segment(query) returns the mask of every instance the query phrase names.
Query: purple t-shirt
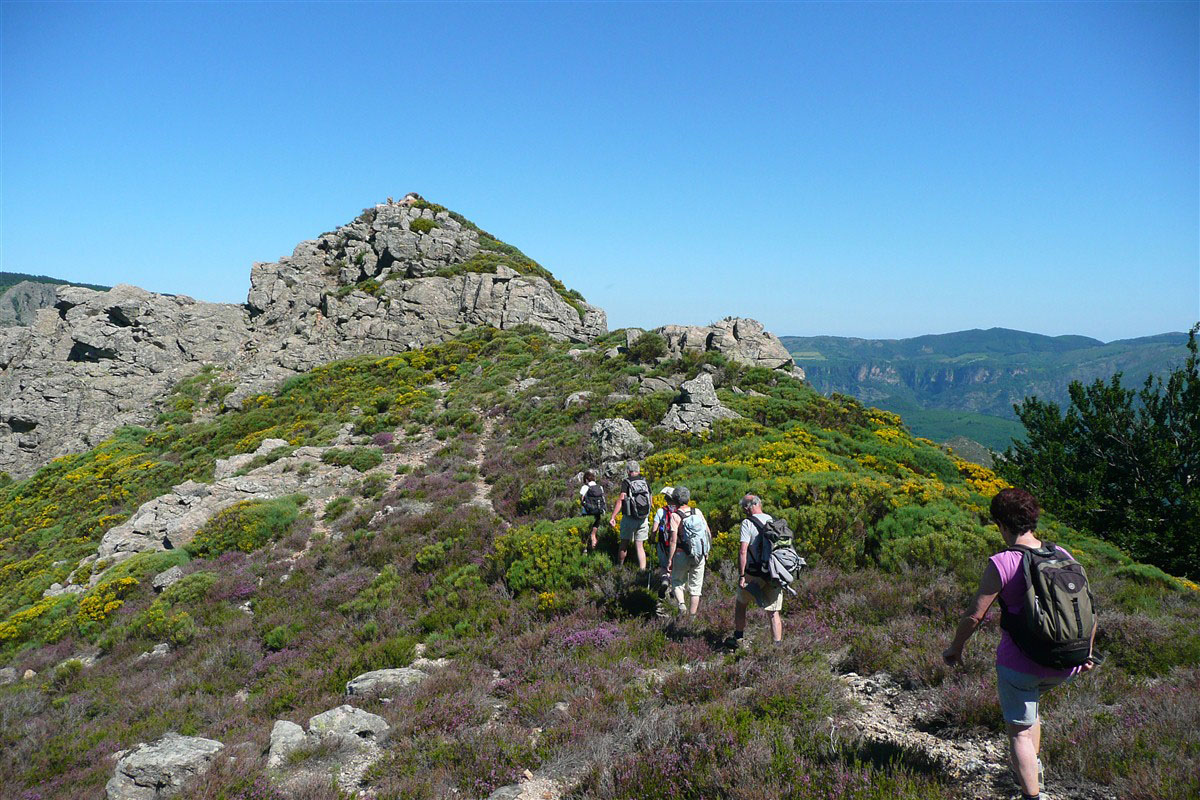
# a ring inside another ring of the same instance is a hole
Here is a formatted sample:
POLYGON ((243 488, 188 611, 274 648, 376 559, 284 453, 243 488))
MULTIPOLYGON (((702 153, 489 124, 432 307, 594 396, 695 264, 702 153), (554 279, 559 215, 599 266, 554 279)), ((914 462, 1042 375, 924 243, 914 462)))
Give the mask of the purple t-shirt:
MULTIPOLYGON (((1021 568, 1022 554, 1016 551, 1006 550, 990 557, 990 561, 997 567, 1001 578, 1002 588, 998 597, 1012 613, 1019 613, 1023 610, 1026 582, 1021 568)), ((1041 665, 1026 656, 1015 643, 1007 630, 1001 629, 1001 637, 996 656, 996 663, 1019 672, 1040 677, 1063 677, 1080 672, 1080 668, 1059 669, 1041 665)), ((1070 553, 1062 548, 1055 546, 1058 551, 1069 557, 1070 553)))

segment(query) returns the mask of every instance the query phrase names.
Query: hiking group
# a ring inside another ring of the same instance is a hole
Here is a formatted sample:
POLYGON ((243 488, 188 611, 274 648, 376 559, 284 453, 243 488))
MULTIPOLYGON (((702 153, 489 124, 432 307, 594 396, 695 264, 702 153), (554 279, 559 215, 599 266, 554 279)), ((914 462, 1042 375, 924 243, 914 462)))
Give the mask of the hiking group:
MULTIPOLYGON (((1039 753, 1041 740, 1040 699, 1047 691, 1092 669, 1102 660, 1093 651, 1096 628, 1094 601, 1084 568, 1064 549, 1036 537, 1040 507, 1031 493, 1011 487, 994 495, 989 509, 1007 547, 989 558, 978 589, 942 657, 948 666, 960 664, 965 646, 997 600, 1001 608, 1001 636, 995 659, 999 703, 1006 724, 1011 774, 1024 800, 1040 800, 1043 774, 1039 753)), ((616 529, 620 510, 618 564, 623 566, 632 545, 640 570, 647 570, 645 544, 654 533, 659 569, 659 591, 687 614, 698 613, 712 537, 708 524, 686 486, 661 488, 665 503, 650 520, 653 504, 650 487, 635 461, 630 461, 608 524, 616 529)), ((734 611, 732 646, 742 645, 748 609, 752 603, 767 612, 773 642, 782 642, 782 600, 806 562, 797 554, 787 522, 764 513, 761 497, 748 492, 740 502, 743 519, 739 527, 738 587, 734 611)), ((585 542, 590 551, 598 546, 598 532, 607 509, 605 491, 589 469, 580 490, 581 506, 594 520, 585 542)))
MULTIPOLYGON (((618 565, 624 564, 632 545, 640 571, 647 572, 646 544, 654 534, 658 569, 659 594, 670 598, 681 612, 695 616, 699 611, 708 557, 712 547, 712 533, 702 512, 692 504, 691 493, 687 486, 665 487, 659 491, 666 502, 651 514, 654 504, 650 488, 636 461, 629 461, 617 500, 607 522, 619 530, 618 565), (618 529, 617 511, 621 513, 618 529)), ((790 587, 805 562, 794 549, 793 535, 785 520, 776 519, 763 512, 761 498, 747 493, 740 501, 744 518, 739 531, 739 587, 735 605, 733 645, 743 644, 747 610, 752 603, 767 612, 773 642, 782 640, 781 612, 784 592, 796 593, 790 587)), ((584 540, 590 551, 598 547, 598 533, 607 509, 605 488, 596 482, 596 472, 587 470, 580 492, 582 512, 593 517, 591 529, 584 540)))

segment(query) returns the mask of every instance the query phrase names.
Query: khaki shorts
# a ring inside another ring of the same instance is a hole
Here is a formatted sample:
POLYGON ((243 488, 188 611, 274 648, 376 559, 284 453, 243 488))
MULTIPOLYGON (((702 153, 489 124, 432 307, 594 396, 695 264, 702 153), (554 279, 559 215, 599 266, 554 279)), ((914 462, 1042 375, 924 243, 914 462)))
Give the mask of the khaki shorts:
POLYGON ((774 583, 769 583, 761 577, 747 575, 746 580, 746 586, 738 590, 737 603, 748 606, 754 603, 767 612, 779 612, 782 607, 782 587, 774 583))
POLYGON ((622 516, 620 523, 620 537, 621 541, 643 542, 647 541, 649 537, 649 525, 648 518, 631 518, 627 516, 622 516))
POLYGON ((701 596, 706 566, 706 559, 696 561, 685 553, 677 551, 672 563, 671 580, 671 587, 674 592, 681 588, 690 596, 701 596))

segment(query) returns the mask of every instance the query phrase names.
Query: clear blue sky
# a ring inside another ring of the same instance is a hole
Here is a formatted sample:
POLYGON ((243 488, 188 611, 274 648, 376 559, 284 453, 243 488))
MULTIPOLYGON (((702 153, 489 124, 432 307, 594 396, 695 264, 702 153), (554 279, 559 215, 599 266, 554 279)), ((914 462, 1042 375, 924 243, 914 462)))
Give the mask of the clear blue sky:
POLYGON ((989 326, 1115 339, 1186 328, 1200 317, 1200 26, 1197 3, 746 4, 50 3, 2 2, 2 268, 98 283, 125 282, 209 300, 244 302, 250 265, 289 254, 296 243, 347 222, 366 206, 413 190, 459 211, 538 260, 610 313, 610 326, 705 323, 729 314, 757 317, 776 333, 897 337, 989 326))

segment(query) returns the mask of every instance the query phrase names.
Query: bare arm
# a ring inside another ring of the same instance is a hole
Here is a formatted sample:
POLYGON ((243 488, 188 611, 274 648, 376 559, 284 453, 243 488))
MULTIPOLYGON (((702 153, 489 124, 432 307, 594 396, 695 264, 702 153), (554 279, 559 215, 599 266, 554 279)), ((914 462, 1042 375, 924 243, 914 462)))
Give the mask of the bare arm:
POLYGON ((668 519, 668 540, 669 542, 666 569, 667 573, 671 572, 675 554, 677 550, 678 540, 678 532, 681 521, 681 517, 677 514, 671 514, 668 519))
POLYGON ((949 665, 954 665, 960 662, 966 642, 984 620, 988 611, 1002 588, 1001 577, 995 565, 989 561, 981 579, 978 591, 960 621, 951 644, 943 653, 943 660, 949 665))
POLYGON ((615 504, 611 514, 609 524, 614 527, 616 526, 616 517, 618 510, 622 507, 623 503, 627 496, 625 492, 621 492, 615 504))

